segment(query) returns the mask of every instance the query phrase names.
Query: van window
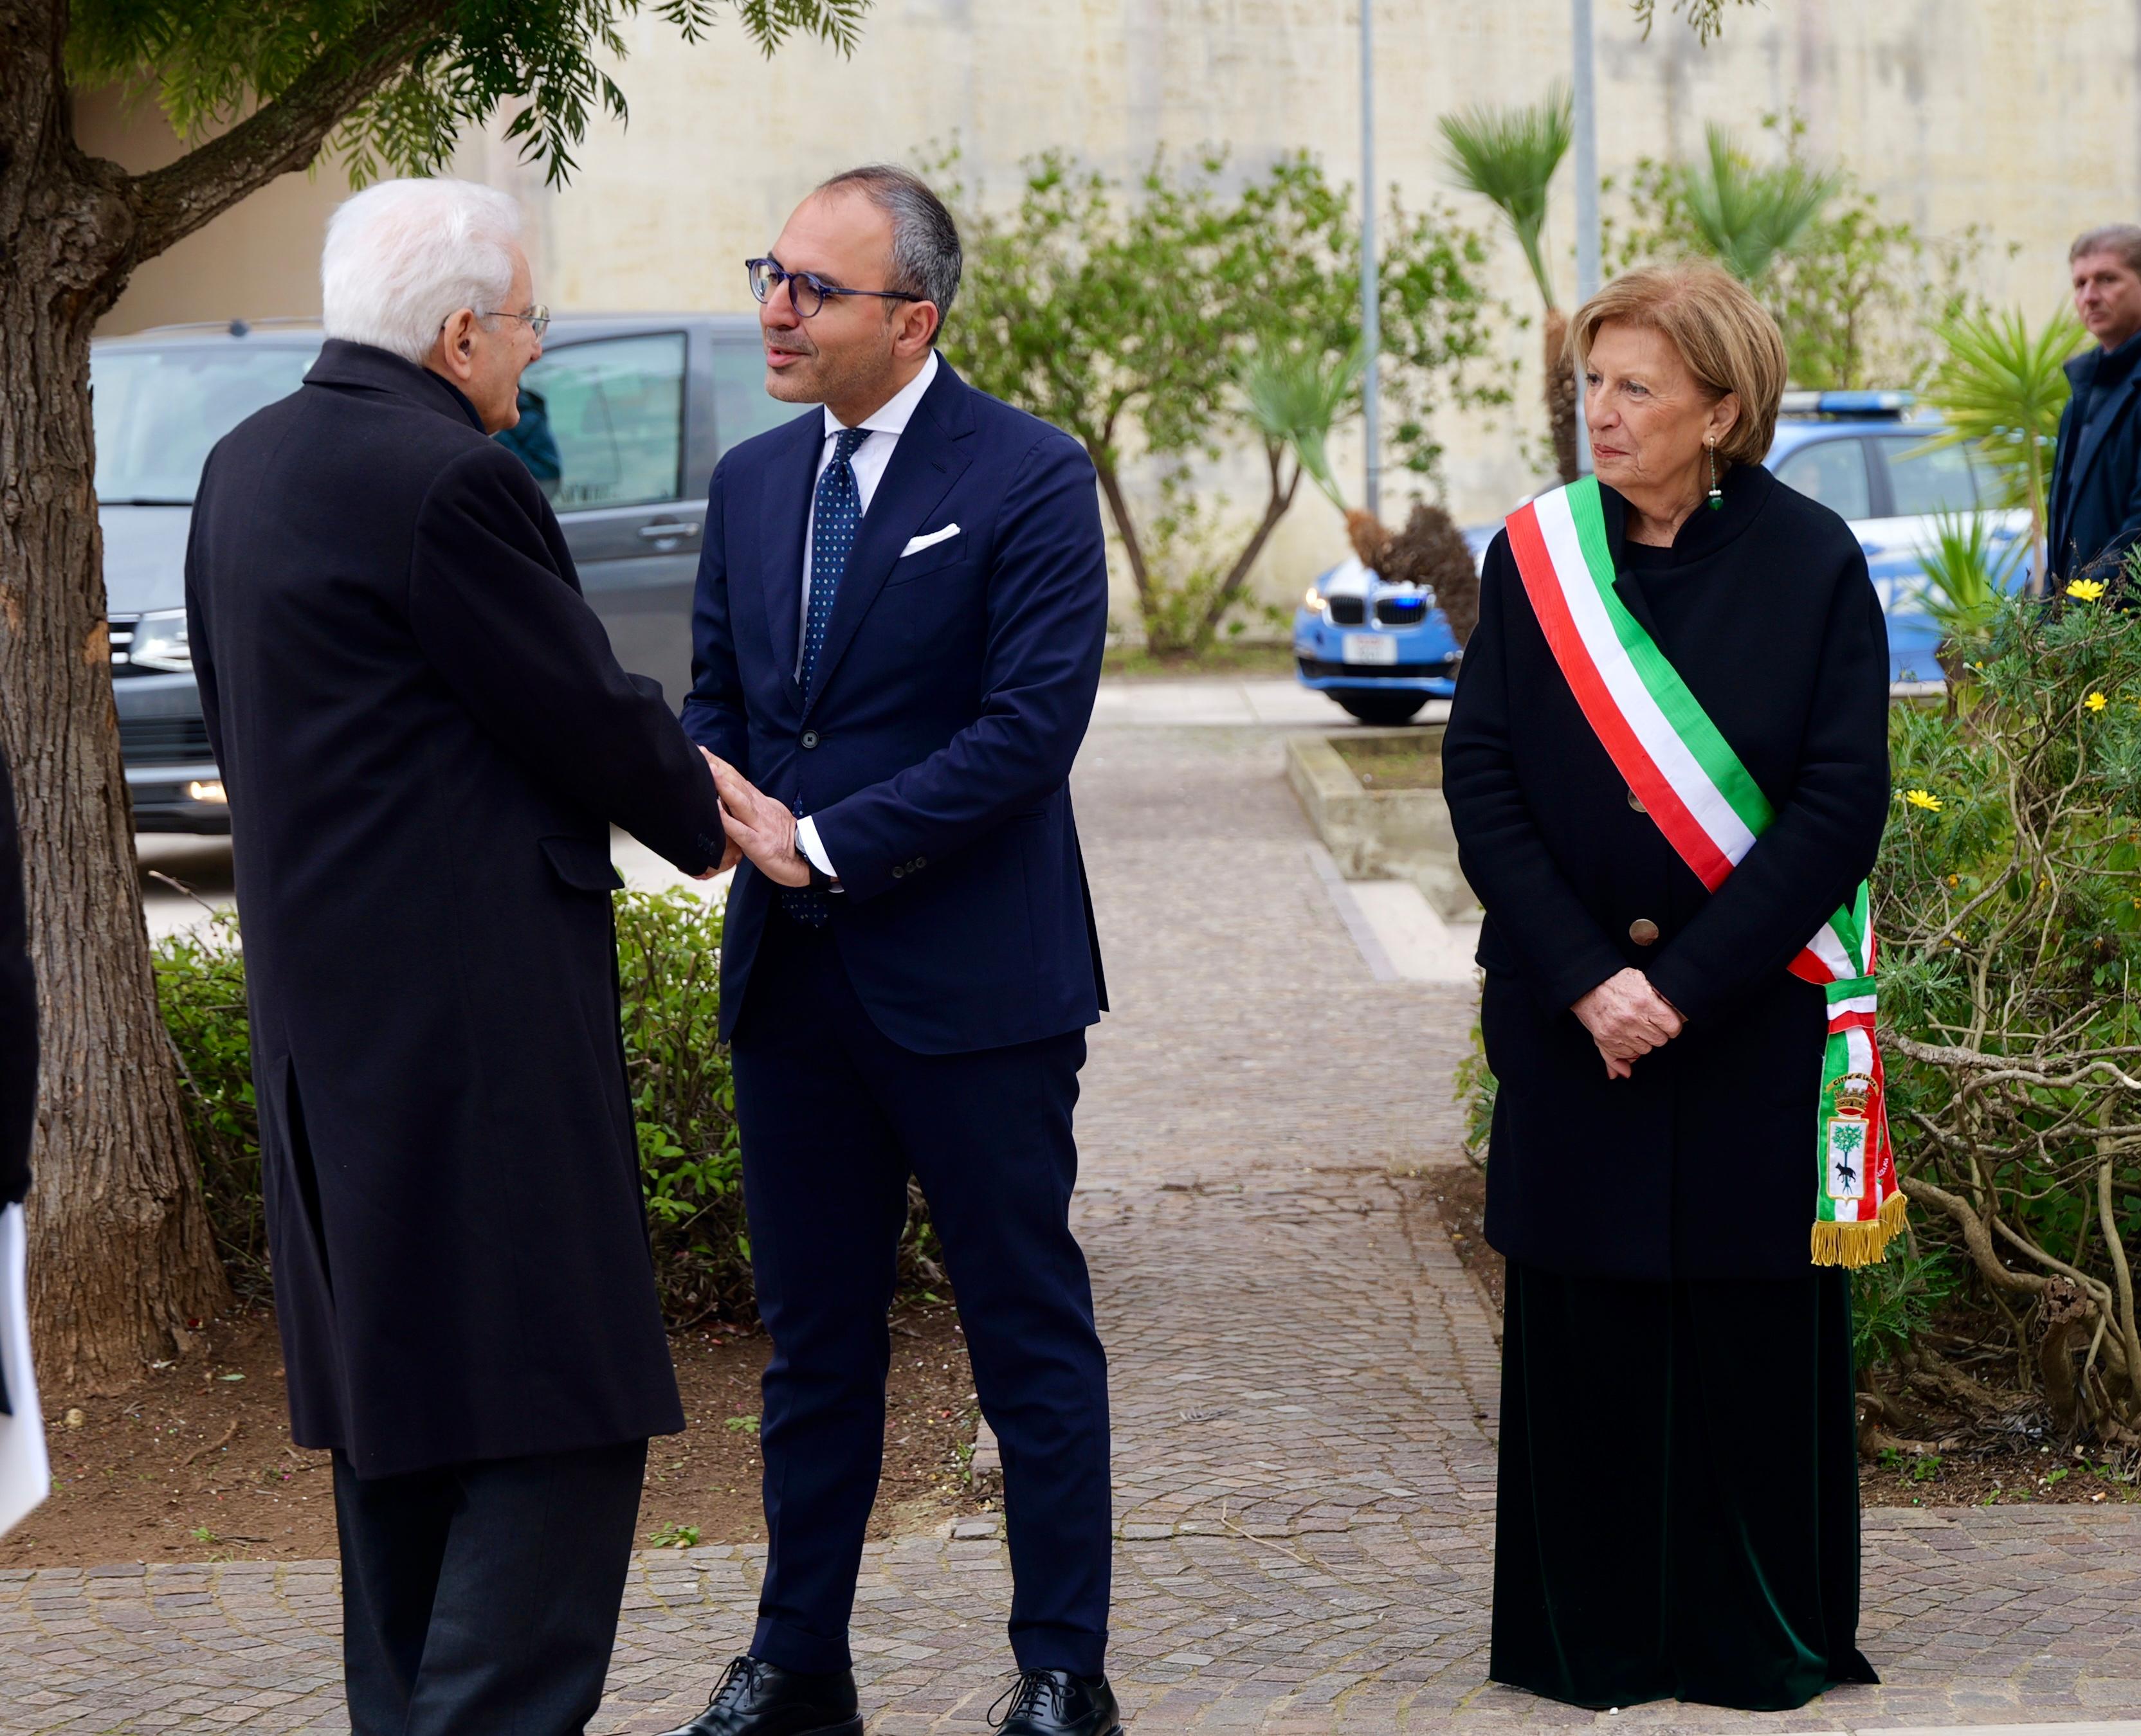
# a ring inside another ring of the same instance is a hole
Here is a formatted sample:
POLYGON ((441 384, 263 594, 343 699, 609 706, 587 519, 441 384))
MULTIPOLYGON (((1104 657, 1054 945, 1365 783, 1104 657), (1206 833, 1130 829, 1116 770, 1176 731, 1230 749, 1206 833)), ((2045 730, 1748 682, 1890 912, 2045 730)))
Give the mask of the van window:
POLYGON ((774 399, 765 391, 766 365, 760 344, 721 340, 711 345, 716 444, 721 454, 744 440, 795 418, 810 407, 774 399))
POLYGON ((1870 516, 1870 499, 1865 456, 1859 439, 1850 437, 1821 440, 1798 448, 1775 467, 1777 479, 1833 509, 1845 519, 1863 519, 1870 516))
POLYGON ((684 438, 683 406, 687 337, 679 332, 577 342, 549 350, 522 376, 521 424, 500 438, 522 458, 560 511, 667 502, 681 498, 684 438))
POLYGON ((297 391, 317 355, 317 342, 300 347, 233 340, 180 344, 166 348, 117 345, 92 348, 91 374, 96 450, 95 488, 101 503, 189 505, 193 500, 209 448, 248 416, 297 391))

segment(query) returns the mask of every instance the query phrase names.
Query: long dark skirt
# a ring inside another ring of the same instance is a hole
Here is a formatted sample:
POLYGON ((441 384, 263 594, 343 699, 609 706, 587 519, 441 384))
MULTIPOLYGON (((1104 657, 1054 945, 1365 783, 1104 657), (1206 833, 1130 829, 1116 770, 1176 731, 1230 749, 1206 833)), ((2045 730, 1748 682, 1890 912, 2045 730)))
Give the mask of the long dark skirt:
POLYGON ((1878 1679, 1858 1650, 1859 1536, 1848 1277, 1838 1270, 1783 1281, 1649 1282, 1567 1276, 1509 1262, 1490 1676, 1557 1700, 1599 1709, 1671 1698, 1753 1710, 1794 1709, 1833 1684, 1878 1679))

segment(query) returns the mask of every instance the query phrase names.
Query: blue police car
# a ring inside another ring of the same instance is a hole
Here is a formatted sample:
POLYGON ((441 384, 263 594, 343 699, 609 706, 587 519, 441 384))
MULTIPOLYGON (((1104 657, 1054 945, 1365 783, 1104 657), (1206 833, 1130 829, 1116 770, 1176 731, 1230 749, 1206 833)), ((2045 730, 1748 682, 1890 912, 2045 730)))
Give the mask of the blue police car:
MULTIPOLYGON (((1927 450, 1944 428, 1937 420, 1914 416, 1909 394, 1888 391, 1787 392, 1767 463, 1779 479, 1838 511, 1858 535, 1888 618, 1892 682, 1937 684, 1942 677, 1933 654, 1941 631, 1925 609, 1922 553, 1933 543, 1939 516, 1966 512, 1986 514, 1996 552, 2028 534, 2028 514, 2001 506, 1993 479, 1964 446, 1927 450)), ((1351 557, 1318 578, 1295 613, 1293 647, 1300 680, 1366 723, 1392 725, 1410 720, 1430 699, 1451 696, 1461 652, 1429 591, 1388 583, 1351 557)), ((1481 559, 1499 525, 1466 530, 1476 562, 1481 559)), ((2026 563, 2017 562, 2008 579, 2011 586, 2026 580, 2026 563)))

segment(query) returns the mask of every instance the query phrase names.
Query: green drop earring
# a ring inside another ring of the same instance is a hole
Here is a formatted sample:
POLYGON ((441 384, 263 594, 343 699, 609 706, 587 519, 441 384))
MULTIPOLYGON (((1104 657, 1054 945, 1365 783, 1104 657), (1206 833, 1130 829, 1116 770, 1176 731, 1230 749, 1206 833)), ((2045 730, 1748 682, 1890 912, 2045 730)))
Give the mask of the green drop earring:
POLYGON ((1719 484, 1715 440, 1706 443, 1709 470, 1708 508, 1712 510, 1721 509, 1724 501, 1719 484))

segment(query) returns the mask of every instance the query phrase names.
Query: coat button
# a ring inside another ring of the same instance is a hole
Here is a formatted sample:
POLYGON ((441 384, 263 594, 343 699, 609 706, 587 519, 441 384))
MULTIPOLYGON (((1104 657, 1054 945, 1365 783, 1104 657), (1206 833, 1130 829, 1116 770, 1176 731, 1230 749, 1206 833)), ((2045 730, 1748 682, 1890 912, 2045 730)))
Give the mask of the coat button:
POLYGON ((1647 810, 1644 804, 1631 787, 1627 794, 1627 806, 1637 814, 1646 814, 1647 810))
POLYGON ((814 749, 819 745, 819 738, 818 733, 813 730, 806 730, 800 734, 800 745, 806 750, 814 749))
POLYGON ((1630 924, 1627 932, 1630 939, 1637 945, 1645 947, 1651 946, 1659 939, 1661 932, 1656 923, 1647 918, 1637 918, 1630 924))

